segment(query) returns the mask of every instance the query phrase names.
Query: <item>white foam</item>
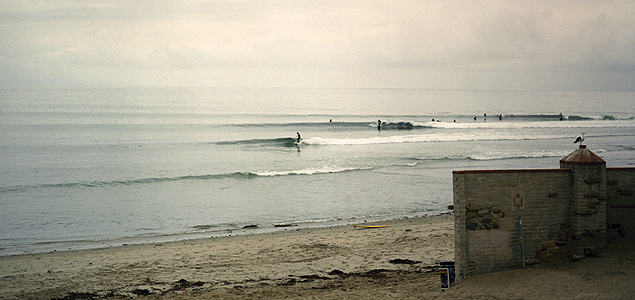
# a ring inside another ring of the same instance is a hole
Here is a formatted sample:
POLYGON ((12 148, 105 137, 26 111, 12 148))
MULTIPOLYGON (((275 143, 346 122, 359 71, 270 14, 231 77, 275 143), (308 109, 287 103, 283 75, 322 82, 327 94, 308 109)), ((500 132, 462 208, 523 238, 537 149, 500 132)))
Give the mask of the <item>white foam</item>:
POLYGON ((348 167, 350 168, 331 166, 324 166, 322 167, 308 168, 304 169, 296 170, 271 171, 255 172, 253 173, 259 176, 270 177, 276 176, 297 175, 308 175, 321 174, 338 173, 350 171, 363 170, 369 170, 373 167, 348 167))
POLYGON ((604 121, 591 120, 577 121, 533 121, 527 122, 505 121, 492 120, 487 122, 478 121, 472 122, 429 122, 419 125, 433 128, 454 129, 509 129, 532 128, 609 128, 628 127, 635 126, 635 120, 626 120, 604 121))
POLYGON ((498 152, 491 151, 489 152, 477 154, 471 155, 470 154, 469 158, 475 160, 497 160, 515 158, 531 158, 554 157, 558 157, 562 156, 562 152, 535 151, 537 152, 502 152, 504 151, 498 152))
POLYGON ((383 144, 414 143, 431 142, 479 141, 512 140, 528 140, 551 139, 571 138, 571 135, 545 134, 540 134, 526 135, 522 136, 513 131, 507 132, 497 132, 483 131, 481 132, 447 133, 448 132, 438 133, 430 133, 418 135, 399 135, 375 137, 357 138, 324 138, 318 137, 308 138, 302 141, 307 145, 360 145, 383 144))

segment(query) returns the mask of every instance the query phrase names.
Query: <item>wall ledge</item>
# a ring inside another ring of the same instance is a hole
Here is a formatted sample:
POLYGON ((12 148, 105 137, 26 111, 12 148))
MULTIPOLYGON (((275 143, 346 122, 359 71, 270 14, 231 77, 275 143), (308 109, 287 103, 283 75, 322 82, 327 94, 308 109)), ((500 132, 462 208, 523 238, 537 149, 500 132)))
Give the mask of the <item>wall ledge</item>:
POLYGON ((573 172, 568 168, 561 168, 557 169, 510 169, 488 170, 457 170, 452 172, 452 174, 475 174, 482 173, 480 174, 487 173, 552 173, 569 172, 573 172))
POLYGON ((635 167, 607 167, 606 170, 609 171, 635 171, 635 167))

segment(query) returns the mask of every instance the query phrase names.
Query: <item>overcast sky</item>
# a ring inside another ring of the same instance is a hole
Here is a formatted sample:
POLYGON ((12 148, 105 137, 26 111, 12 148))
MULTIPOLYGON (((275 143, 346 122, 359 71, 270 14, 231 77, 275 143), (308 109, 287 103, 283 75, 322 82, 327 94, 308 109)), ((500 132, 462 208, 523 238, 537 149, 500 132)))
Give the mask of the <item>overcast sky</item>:
POLYGON ((141 86, 212 86, 388 88, 465 89, 496 89, 635 90, 635 1, 592 0, 588 1, 537 1, 369 0, 277 0, 160 1, 140 0, 95 1, 91 0, 0 0, 0 85, 141 86))

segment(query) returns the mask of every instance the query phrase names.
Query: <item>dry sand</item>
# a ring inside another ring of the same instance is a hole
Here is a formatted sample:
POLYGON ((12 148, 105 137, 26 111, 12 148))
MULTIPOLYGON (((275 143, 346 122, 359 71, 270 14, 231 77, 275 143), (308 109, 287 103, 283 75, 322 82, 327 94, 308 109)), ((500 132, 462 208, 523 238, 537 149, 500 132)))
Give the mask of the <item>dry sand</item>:
POLYGON ((390 221, 390 227, 373 229, 354 229, 350 226, 300 230, 290 227, 284 232, 157 244, 135 245, 114 248, 0 257, 0 299, 91 299, 95 298, 126 299, 133 297, 137 299, 635 299, 635 243, 612 244, 597 258, 587 258, 575 263, 564 262, 553 265, 539 265, 523 270, 514 270, 474 276, 445 292, 440 291, 438 261, 454 260, 453 215, 441 216, 390 221))

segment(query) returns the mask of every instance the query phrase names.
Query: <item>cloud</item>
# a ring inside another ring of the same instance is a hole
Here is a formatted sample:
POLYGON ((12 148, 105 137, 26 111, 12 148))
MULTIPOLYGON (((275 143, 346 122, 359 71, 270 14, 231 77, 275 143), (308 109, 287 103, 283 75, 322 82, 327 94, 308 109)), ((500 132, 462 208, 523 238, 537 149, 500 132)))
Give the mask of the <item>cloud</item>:
POLYGON ((0 11, 0 33, 6 40, 0 48, 0 66, 15 75, 0 74, 0 84, 115 84, 264 86, 410 87, 414 88, 575 89, 579 88, 616 89, 633 89, 635 66, 635 5, 628 1, 574 1, 559 3, 536 1, 320 1, 245 1, 235 0, 213 1, 67 1, 3 1, 0 11))

